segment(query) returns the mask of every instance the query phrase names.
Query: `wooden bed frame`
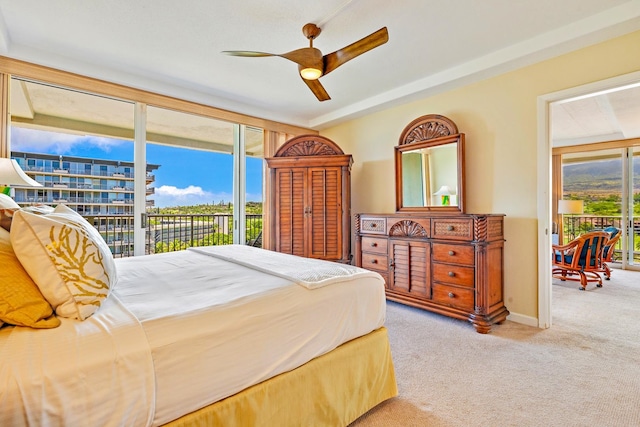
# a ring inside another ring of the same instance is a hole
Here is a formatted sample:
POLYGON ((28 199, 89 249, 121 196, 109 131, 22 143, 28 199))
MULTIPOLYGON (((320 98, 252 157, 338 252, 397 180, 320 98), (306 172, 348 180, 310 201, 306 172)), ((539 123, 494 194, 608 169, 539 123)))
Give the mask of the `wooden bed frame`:
POLYGON ((203 426, 223 426, 227 427, 254 426, 282 426, 321 425, 346 426, 381 402, 397 395, 396 381, 386 327, 382 327, 362 337, 350 341, 294 370, 277 376, 166 424, 170 427, 203 426))

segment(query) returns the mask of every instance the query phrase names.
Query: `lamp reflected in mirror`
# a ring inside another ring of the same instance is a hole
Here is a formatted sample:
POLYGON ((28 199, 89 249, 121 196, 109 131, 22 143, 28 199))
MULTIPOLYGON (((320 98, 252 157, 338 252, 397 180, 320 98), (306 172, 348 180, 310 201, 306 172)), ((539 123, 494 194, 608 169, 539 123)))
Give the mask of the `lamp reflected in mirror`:
POLYGON ((438 191, 433 194, 436 196, 440 196, 440 205, 444 206, 448 206, 451 205, 451 196, 456 194, 450 189, 450 187, 446 185, 442 185, 438 191))

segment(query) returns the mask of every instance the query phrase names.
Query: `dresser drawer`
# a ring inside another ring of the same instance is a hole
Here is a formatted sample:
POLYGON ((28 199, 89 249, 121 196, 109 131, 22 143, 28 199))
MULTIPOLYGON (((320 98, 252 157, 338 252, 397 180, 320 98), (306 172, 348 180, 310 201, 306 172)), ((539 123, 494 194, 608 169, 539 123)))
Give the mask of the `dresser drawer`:
POLYGON ((361 224, 360 228, 362 233, 373 234, 379 234, 386 235, 386 218, 375 218, 362 216, 361 219, 361 224))
POLYGON ((474 267, 466 267, 434 262, 433 265, 433 281, 463 286, 473 288, 474 286, 474 267))
POLYGON ((388 240, 385 238, 362 237, 362 251, 370 253, 382 254, 387 255, 388 248, 387 244, 388 240))
POLYGON ((380 254, 375 254, 363 252, 362 255, 362 268, 373 270, 382 271, 386 272, 388 269, 388 256, 380 254))
POLYGON ((475 257, 475 248, 471 246, 449 244, 435 243, 434 242, 432 252, 433 260, 436 261, 451 263, 468 265, 473 266, 475 257))
POLYGON ((474 309, 474 289, 462 288, 450 286, 440 284, 432 284, 432 300, 437 303, 470 311, 474 309))
POLYGON ((432 237, 436 239, 460 240, 469 241, 473 240, 473 220, 470 218, 444 218, 440 219, 434 218, 432 221, 432 237))

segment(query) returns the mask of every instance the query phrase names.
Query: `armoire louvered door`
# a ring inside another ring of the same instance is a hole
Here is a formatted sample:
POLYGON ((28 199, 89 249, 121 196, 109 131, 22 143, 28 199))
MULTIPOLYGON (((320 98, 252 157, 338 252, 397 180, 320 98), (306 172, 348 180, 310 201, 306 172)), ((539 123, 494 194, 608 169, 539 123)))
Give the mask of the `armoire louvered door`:
POLYGON ((307 251, 309 257, 325 259, 341 259, 340 253, 342 237, 342 229, 340 225, 342 206, 340 195, 341 183, 341 168, 308 168, 308 212, 306 216, 309 235, 307 251))

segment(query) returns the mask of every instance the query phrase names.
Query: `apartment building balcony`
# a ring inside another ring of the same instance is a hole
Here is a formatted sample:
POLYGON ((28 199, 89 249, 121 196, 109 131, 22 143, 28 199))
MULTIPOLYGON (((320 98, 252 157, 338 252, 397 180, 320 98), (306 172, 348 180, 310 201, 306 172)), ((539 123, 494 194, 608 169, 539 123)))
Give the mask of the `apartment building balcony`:
POLYGON ((147 187, 146 189, 146 193, 147 197, 149 195, 155 194, 155 187, 147 187))
POLYGON ((146 173, 146 181, 147 185, 155 181, 155 175, 151 173, 146 173))
POLYGON ((53 188, 69 188, 69 183, 59 182, 53 182, 52 185, 53 188))

